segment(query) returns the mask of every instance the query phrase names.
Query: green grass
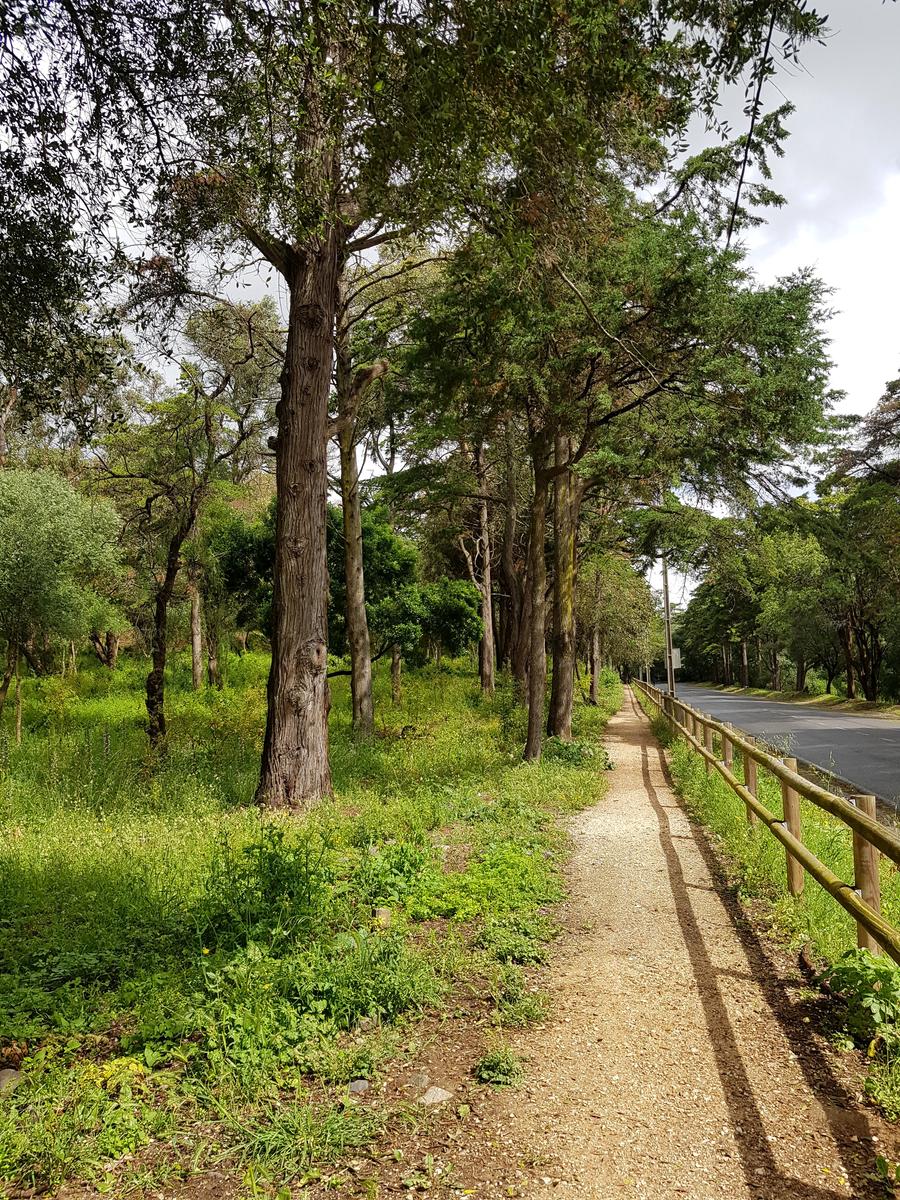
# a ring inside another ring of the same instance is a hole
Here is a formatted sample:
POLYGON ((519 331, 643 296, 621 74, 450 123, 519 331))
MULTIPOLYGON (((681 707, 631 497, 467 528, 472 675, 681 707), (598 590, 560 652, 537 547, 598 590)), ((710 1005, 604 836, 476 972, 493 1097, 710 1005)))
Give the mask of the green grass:
MULTIPOLYGON (((874 1059, 866 1089, 892 1119, 900 1118, 900 1035, 893 1010, 885 1013, 882 1030, 861 1035, 860 1011, 885 993, 885 973, 894 981, 893 988, 900 995, 900 968, 886 958, 875 960, 865 952, 857 952, 856 921, 808 875, 802 896, 794 899, 787 890, 786 851, 763 824, 749 825, 744 804, 717 772, 707 773, 705 761, 682 737, 673 737, 667 721, 640 693, 639 700, 650 716, 655 735, 669 748, 671 773, 679 794, 683 797, 690 813, 712 832, 723 853, 740 895, 765 906, 781 936, 795 949, 807 944, 827 970, 840 963, 839 980, 852 971, 860 979, 852 990, 835 987, 846 995, 842 1018, 846 1031, 859 1045, 872 1046, 874 1059)), ((854 880, 852 836, 848 827, 801 796, 801 834, 807 847, 843 880, 854 880)), ((888 859, 880 858, 883 915, 894 925, 900 924, 900 873, 888 859)), ((783 818, 782 787, 777 779, 760 769, 758 777, 758 798, 777 818, 783 818)), ((742 770, 738 759, 734 774, 742 779, 742 770)))
MULTIPOLYGON (((520 965, 540 961, 552 929, 540 911, 562 895, 559 869, 566 847, 554 817, 598 800, 605 785, 600 755, 560 753, 537 766, 520 763, 525 716, 505 683, 488 703, 465 665, 408 674, 402 707, 391 708, 387 672, 376 675, 377 738, 361 743, 350 734, 345 680, 334 688, 331 731, 336 796, 302 820, 261 814, 251 806, 263 729, 266 657, 252 653, 231 662, 225 690, 192 694, 187 662, 177 659, 167 699, 171 734, 166 755, 151 756, 143 729, 143 664, 124 661, 119 670, 83 669, 74 680, 30 680, 25 695, 25 738, 18 748, 0 728, 0 1065, 23 1059, 23 1082, 0 1098, 0 1180, 53 1189, 69 1177, 123 1194, 219 1158, 267 1187, 298 1178, 371 1136, 376 1119, 367 1107, 345 1102, 348 1079, 376 1076, 397 1050, 404 1024, 443 999, 458 980, 480 974, 495 997, 497 1023, 517 1024, 542 1014, 542 999, 529 991, 520 965), (388 926, 374 918, 376 907, 391 909, 388 926), (133 1160, 111 1172, 107 1165, 131 1154, 133 1160)), ((600 708, 578 707, 577 744, 590 748, 622 698, 619 682, 609 676, 600 708)))

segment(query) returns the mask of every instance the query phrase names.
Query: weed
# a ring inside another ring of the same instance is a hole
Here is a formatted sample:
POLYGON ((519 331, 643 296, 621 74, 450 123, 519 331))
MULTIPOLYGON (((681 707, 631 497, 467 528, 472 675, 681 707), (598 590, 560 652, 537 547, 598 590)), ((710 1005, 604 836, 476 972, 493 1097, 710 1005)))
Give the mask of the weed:
POLYGON ((516 1085, 524 1078, 524 1069, 521 1060, 508 1046, 498 1045, 482 1057, 474 1066, 473 1073, 478 1082, 499 1087, 516 1085))
POLYGON ((476 944, 502 963, 533 964, 543 963, 547 957, 547 944, 555 934, 556 930, 552 922, 542 914, 531 914, 526 911, 502 918, 488 917, 476 940, 476 944))
MULTIPOLYGON (((167 694, 170 733, 165 757, 147 756, 143 707, 144 663, 123 657, 118 670, 82 669, 73 679, 25 681, 25 735, 20 747, 0 731, 0 1065, 22 1066, 19 1087, 0 1096, 0 1178, 16 1188, 52 1189, 68 1178, 123 1195, 125 1180, 156 1177, 142 1149, 157 1140, 171 1145, 165 1170, 192 1169, 184 1147, 216 1144, 216 1157, 241 1168, 246 1194, 275 1195, 286 1180, 305 1176, 372 1136, 376 1126, 368 1106, 346 1103, 346 1081, 375 1076, 408 1035, 403 1026, 442 1001, 459 978, 495 971, 498 1020, 511 1025, 539 1016, 541 998, 528 990, 518 964, 540 962, 553 930, 540 910, 561 896, 559 869, 566 845, 553 817, 597 801, 604 786, 598 754, 520 763, 523 713, 507 680, 488 701, 462 666, 436 676, 433 668, 408 673, 402 707, 391 707, 389 670, 375 671, 375 704, 386 736, 362 743, 351 734, 345 681, 336 679, 330 731, 335 795, 301 820, 261 815, 252 803, 264 722, 266 655, 251 653, 229 660, 223 691, 192 692, 188 656, 174 656, 167 694), (468 847, 460 870, 444 867, 435 845, 456 840, 468 847), (385 905, 392 911, 387 928, 374 914, 385 905), (393 736, 411 725, 416 737, 393 736)), ((577 707, 574 724, 578 743, 589 747, 622 698, 613 676, 604 683, 599 707, 577 707)))
POLYGON ((516 1027, 542 1020, 547 1016, 547 998, 542 992, 529 990, 522 968, 512 965, 505 965, 500 968, 493 991, 496 1008, 496 1018, 499 1024, 516 1027))

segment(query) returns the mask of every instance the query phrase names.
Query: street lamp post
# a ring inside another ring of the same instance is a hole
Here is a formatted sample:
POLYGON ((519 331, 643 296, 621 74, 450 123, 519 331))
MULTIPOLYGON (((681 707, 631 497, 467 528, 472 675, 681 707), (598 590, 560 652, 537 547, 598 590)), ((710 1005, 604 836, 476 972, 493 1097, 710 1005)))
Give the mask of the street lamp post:
POLYGON ((675 696, 675 683, 671 619, 671 613, 667 561, 665 552, 662 557, 663 590, 666 651, 666 663, 668 690, 670 695, 675 696))

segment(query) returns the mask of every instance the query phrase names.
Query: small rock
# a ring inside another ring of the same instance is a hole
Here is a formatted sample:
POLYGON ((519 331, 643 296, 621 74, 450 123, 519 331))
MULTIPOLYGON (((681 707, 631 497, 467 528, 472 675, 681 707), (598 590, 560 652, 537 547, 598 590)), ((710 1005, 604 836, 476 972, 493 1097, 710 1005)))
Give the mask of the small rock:
POLYGON ((431 1106, 446 1102, 452 1098, 452 1093, 442 1088, 435 1086, 431 1086, 419 1100, 420 1104, 431 1106))
POLYGON ((390 927, 392 920, 392 910, 387 907, 380 907, 375 909, 375 922, 378 927, 386 929, 390 927))
POLYGON ((409 1076, 408 1086, 417 1092, 421 1092, 428 1088, 430 1084, 430 1077, 425 1071, 418 1071, 409 1076))
POLYGON ((14 1090, 21 1080, 22 1074, 20 1071, 13 1069, 2 1069, 0 1072, 0 1092, 14 1090))
POLYGON ((351 1094, 361 1095, 367 1092, 370 1087, 370 1082, 365 1079, 357 1079, 350 1082, 348 1089, 351 1094))

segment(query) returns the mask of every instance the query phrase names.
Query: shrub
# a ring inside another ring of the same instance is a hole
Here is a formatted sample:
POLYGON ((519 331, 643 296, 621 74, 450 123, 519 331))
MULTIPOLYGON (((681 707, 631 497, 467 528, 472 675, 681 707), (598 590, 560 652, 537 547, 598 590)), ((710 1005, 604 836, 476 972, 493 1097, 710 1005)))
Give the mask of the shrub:
POLYGON ((492 1085, 498 1087, 515 1085, 524 1078, 524 1070, 521 1060, 508 1046, 500 1045, 491 1050, 476 1063, 473 1069, 474 1076, 478 1082, 492 1085))

